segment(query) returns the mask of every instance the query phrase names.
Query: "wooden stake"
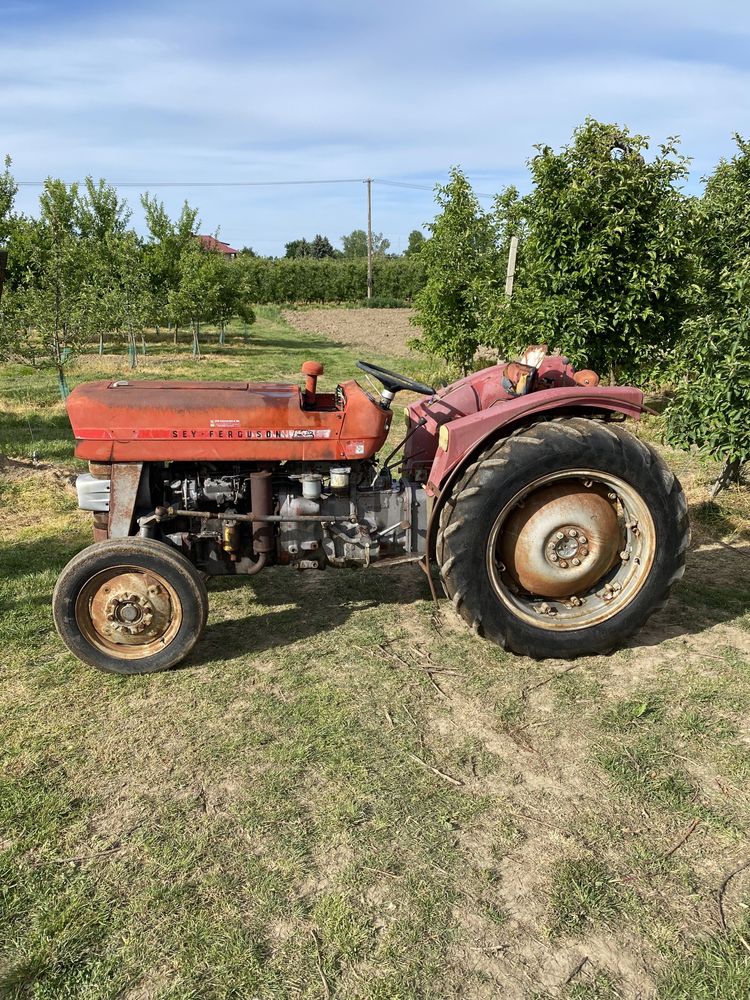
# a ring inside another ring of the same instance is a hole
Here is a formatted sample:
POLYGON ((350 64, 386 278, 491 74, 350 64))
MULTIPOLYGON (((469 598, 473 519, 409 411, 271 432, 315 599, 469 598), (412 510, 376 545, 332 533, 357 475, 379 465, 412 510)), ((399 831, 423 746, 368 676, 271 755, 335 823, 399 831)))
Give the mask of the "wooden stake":
POLYGON ((511 237, 509 249, 506 276, 505 294, 508 299, 512 298, 514 280, 516 267, 516 262, 518 243, 518 237, 515 235, 511 237))

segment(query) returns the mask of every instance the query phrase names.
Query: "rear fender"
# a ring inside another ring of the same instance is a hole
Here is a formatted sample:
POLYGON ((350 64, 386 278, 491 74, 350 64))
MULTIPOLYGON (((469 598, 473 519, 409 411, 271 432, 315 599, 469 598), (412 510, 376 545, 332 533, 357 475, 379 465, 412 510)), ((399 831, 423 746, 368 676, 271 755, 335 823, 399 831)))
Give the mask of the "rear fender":
POLYGON ((444 447, 439 444, 430 471, 427 488, 431 501, 430 520, 428 530, 427 551, 433 556, 440 509, 449 495, 454 484, 467 468, 484 450, 498 439, 540 419, 569 416, 593 417, 618 413, 638 420, 644 411, 642 392, 634 387, 583 387, 573 386, 531 393, 451 421, 441 428, 444 447))

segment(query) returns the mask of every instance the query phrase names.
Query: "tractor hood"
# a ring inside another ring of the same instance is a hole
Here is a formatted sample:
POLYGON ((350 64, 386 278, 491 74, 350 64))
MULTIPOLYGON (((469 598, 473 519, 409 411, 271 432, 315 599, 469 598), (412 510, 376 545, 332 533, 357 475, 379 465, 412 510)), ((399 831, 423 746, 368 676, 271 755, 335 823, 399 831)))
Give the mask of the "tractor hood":
POLYGON ((391 410, 385 410, 353 380, 345 383, 334 393, 318 393, 308 406, 305 393, 295 384, 277 383, 160 381, 100 381, 79 385, 68 397, 67 408, 76 442, 76 457, 98 462, 189 461, 343 461, 370 458, 382 445, 390 428, 391 410))

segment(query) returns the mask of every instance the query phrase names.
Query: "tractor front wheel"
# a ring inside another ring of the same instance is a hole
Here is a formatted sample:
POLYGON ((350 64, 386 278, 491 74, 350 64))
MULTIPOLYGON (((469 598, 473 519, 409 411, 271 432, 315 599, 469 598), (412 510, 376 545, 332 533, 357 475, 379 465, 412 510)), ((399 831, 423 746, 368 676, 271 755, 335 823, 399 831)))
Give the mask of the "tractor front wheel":
POLYGON ((138 538, 116 538, 93 544, 76 555, 62 571, 53 593, 53 616, 58 633, 70 650, 81 660, 103 671, 122 674, 142 674, 168 669, 188 655, 204 631, 208 612, 208 598, 204 582, 198 572, 184 555, 162 542, 138 538))
POLYGON ((553 657, 569 658, 610 652, 625 643, 666 600, 673 584, 682 577, 689 538, 686 502, 680 484, 655 451, 619 426, 581 417, 538 423, 495 444, 467 469, 443 507, 436 545, 444 588, 458 611, 479 633, 507 649, 536 658, 553 657))

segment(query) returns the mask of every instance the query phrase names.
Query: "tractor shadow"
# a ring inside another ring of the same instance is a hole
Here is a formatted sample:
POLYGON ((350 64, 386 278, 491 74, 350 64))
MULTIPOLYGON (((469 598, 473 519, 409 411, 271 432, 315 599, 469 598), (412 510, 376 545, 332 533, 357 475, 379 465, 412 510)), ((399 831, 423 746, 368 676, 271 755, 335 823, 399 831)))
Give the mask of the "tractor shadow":
MULTIPOLYGON (((285 567, 276 567, 263 572, 252 584, 255 601, 266 608, 268 613, 209 623, 202 641, 185 665, 194 666, 256 654, 335 630, 349 621, 352 615, 364 610, 390 606, 395 609, 431 599, 426 577, 416 564, 403 564, 389 569, 353 570, 328 570, 316 573, 295 574, 285 567)), ((673 592, 670 600, 627 645, 633 647, 652 647, 681 636, 701 633, 717 625, 730 624, 750 612, 750 547, 718 546, 690 551, 685 576, 673 592)), ((236 580, 219 580, 209 584, 209 591, 231 591, 249 584, 236 580)), ((441 608, 450 614, 449 602, 443 598, 435 573, 441 608)))
POLYGON ((675 588, 666 606, 652 617, 627 645, 634 647, 657 646, 666 641, 684 636, 699 634, 718 625, 731 625, 750 612, 750 546, 745 542, 735 545, 719 542, 713 542, 688 552, 685 575, 675 588))
POLYGON ((329 569, 321 572, 296 573, 285 567, 273 567, 260 574, 251 584, 238 580, 217 580, 208 584, 210 598, 217 592, 231 593, 241 587, 252 586, 254 603, 263 607, 263 613, 211 622, 206 629, 202 640, 185 665, 194 666, 260 653, 333 631, 347 623, 353 615, 390 606, 395 610, 431 598, 426 577, 416 564, 403 564, 388 569, 354 570, 329 569))

